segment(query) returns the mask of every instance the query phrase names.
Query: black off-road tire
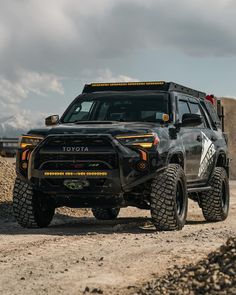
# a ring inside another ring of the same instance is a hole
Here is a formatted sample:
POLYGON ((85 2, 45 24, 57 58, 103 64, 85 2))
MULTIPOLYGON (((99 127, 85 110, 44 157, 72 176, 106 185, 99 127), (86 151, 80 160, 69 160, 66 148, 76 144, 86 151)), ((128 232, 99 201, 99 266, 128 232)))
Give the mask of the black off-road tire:
POLYGON ((211 190, 203 192, 199 195, 199 204, 202 209, 203 214, 205 219, 212 222, 222 221, 226 219, 228 215, 230 194, 229 191, 229 180, 226 171, 223 167, 216 167, 209 183, 212 188, 211 190))
POLYGON ((92 208, 92 212, 95 218, 99 220, 112 220, 116 219, 120 211, 120 208, 92 208))
POLYGON ((151 187, 150 201, 151 213, 152 220, 157 230, 162 231, 181 230, 185 224, 187 213, 188 204, 188 200, 185 174, 181 166, 177 164, 169 164, 167 168, 161 172, 159 172, 152 182, 151 187))
POLYGON ((39 195, 39 193, 34 191, 31 185, 16 177, 13 194, 13 209, 14 215, 17 221, 22 227, 29 228, 47 227, 53 219, 55 208, 51 199, 43 195, 39 195))

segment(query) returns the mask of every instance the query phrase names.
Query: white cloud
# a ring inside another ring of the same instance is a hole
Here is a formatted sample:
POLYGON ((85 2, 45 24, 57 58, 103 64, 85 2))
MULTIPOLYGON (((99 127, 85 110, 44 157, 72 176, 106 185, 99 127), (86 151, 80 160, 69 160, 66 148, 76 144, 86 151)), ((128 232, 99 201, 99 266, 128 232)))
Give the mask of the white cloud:
POLYGON ((62 78, 56 76, 56 75, 45 73, 39 73, 30 71, 22 70, 19 73, 19 79, 18 83, 25 89, 27 93, 32 92, 40 95, 44 95, 44 91, 47 92, 49 91, 57 93, 62 95, 64 94, 64 90, 62 85, 60 81, 62 78))
POLYGON ((16 112, 15 115, 9 116, 7 116, 0 118, 0 137, 3 136, 13 137, 20 136, 21 134, 25 134, 28 131, 33 128, 42 126, 44 121, 43 122, 43 118, 47 117, 43 113, 37 112, 32 113, 31 111, 27 110, 21 110, 21 112, 16 112))
POLYGON ((55 93, 60 95, 64 95, 64 90, 60 80, 63 79, 55 75, 46 73, 39 73, 31 71, 20 69, 14 73, 14 79, 10 80, 3 76, 0 76, 0 119, 3 124, 7 124, 7 126, 14 128, 19 128, 25 130, 33 126, 38 125, 39 120, 42 122, 43 117, 46 117, 40 111, 36 111, 32 112, 21 108, 20 103, 25 99, 30 97, 43 96, 47 96, 48 93, 55 93))
POLYGON ((14 69, 16 65, 34 71, 61 73, 68 76, 77 72, 85 67, 94 66, 99 59, 104 59, 124 56, 143 48, 165 48, 170 47, 189 55, 200 56, 236 56, 236 20, 235 15, 236 1, 211 0, 207 1, 171 0, 148 1, 132 0, 49 0, 44 4, 39 0, 25 1, 12 1, 2 0, 0 14, 0 38, 2 47, 0 59, 1 71, 7 71, 14 69))
POLYGON ((93 77, 91 77, 91 72, 87 72, 87 74, 86 81, 89 82, 125 82, 139 81, 139 79, 120 74, 118 75, 114 75, 110 69, 106 68, 107 69, 101 69, 96 71, 95 74, 93 71, 93 77))
POLYGON ((12 116, 7 116, 3 118, 1 118, 0 122, 2 126, 8 126, 17 129, 25 129, 30 128, 31 125, 32 127, 32 122, 30 122, 29 117, 29 111, 23 110, 22 109, 21 113, 17 113, 16 115, 12 116))
POLYGON ((16 71, 14 79, 10 80, 3 76, 0 76, 0 90, 1 88, 0 97, 0 102, 3 106, 4 103, 12 104, 13 103, 18 103, 32 94, 41 95, 45 95, 49 92, 54 92, 63 95, 64 91, 63 87, 60 81, 62 78, 56 76, 56 75, 45 73, 39 73, 25 70, 21 69, 21 70, 16 71))
POLYGON ((0 101, 0 110, 1 108, 0 117, 0 137, 3 136, 17 136, 23 133, 25 133, 32 128, 42 126, 44 123, 44 119, 48 115, 39 111, 34 111, 34 112, 20 108, 17 104, 11 104, 7 106, 3 106, 3 105, 0 101))
MULTIPOLYGON (((134 77, 130 77, 125 73, 126 67, 119 75, 115 69, 110 70, 110 61, 123 60, 124 64, 136 51, 144 49, 162 49, 171 48, 174 52, 178 51, 186 55, 201 57, 227 57, 236 56, 236 20, 235 16, 236 6, 236 1, 224 0, 195 1, 183 0, 147 0, 49 0, 44 3, 37 0, 25 1, 27 0, 17 1, 1 0, 0 19, 0 116, 7 114, 14 114, 20 111, 18 106, 22 100, 29 98, 34 99, 37 95, 46 97, 51 93, 62 95, 64 93, 62 76, 81 77, 80 82, 85 77, 85 82, 92 81, 139 81, 134 77), (90 68, 90 72, 86 77, 84 69, 90 68)), ((155 60, 162 56, 153 56, 155 60)))

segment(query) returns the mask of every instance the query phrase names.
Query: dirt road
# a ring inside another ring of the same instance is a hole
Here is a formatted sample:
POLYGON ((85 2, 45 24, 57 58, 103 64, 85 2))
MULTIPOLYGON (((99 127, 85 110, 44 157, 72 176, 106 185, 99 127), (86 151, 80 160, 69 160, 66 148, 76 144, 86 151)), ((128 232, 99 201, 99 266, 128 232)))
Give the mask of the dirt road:
POLYGON ((151 278, 153 274, 162 275, 177 264, 185 264, 197 261, 209 252, 217 248, 230 236, 236 236, 236 182, 231 182, 231 209, 229 217, 225 222, 215 223, 205 223, 200 210, 192 201, 189 205, 188 223, 182 231, 174 232, 155 232, 150 222, 148 212, 128 208, 123 210, 119 219, 111 222, 99 222, 91 217, 81 218, 70 217, 57 214, 51 226, 46 229, 27 230, 20 227, 12 220, 0 219, 0 294, 87 294, 91 293, 96 294, 127 294, 131 293, 129 286, 137 285, 151 278))

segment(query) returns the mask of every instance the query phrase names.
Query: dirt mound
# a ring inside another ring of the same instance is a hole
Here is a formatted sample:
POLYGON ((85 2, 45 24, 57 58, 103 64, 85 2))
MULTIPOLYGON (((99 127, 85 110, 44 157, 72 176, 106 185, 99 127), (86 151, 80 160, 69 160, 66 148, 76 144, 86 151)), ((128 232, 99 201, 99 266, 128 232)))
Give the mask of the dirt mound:
POLYGON ((236 127, 235 129, 236 123, 236 99, 224 98, 222 98, 222 102, 224 107, 225 117, 225 132, 226 132, 228 136, 229 148, 229 155, 232 160, 230 164, 230 178, 232 179, 236 179, 236 159, 235 161, 236 147, 235 143, 236 139, 236 127))
POLYGON ((15 179, 15 168, 14 164, 8 162, 4 159, 0 157, 0 203, 5 202, 11 202, 12 200, 12 192, 15 179))
POLYGON ((177 268, 177 267, 164 277, 156 279, 146 284, 135 293, 140 294, 204 294, 236 294, 236 237, 229 239, 226 244, 222 246, 218 251, 210 253, 207 258, 194 265, 190 265, 184 268, 177 268))
MULTIPOLYGON (((16 175, 15 170, 15 164, 10 163, 6 160, 4 158, 0 157, 0 218, 10 218, 13 216, 12 209, 12 204, 13 188, 15 180, 16 175)), ((78 217, 88 215, 90 210, 86 209, 76 209, 68 208, 62 207, 64 208, 57 208, 56 213, 60 215, 64 215, 74 217, 78 217)))
POLYGON ((12 202, 12 194, 15 178, 15 165, 11 163, 10 163, 1 157, 0 158, 0 218, 5 218, 9 219, 13 217, 11 204, 12 202))

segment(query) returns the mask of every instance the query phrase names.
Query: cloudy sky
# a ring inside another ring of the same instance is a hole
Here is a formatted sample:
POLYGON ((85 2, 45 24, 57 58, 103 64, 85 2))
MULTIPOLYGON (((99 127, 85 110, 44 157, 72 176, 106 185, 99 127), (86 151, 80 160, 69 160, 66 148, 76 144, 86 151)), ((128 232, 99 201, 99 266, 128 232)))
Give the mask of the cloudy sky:
POLYGON ((83 86, 86 82, 99 81, 162 80, 171 80, 211 93, 221 96, 236 96, 236 84, 234 80, 236 76, 236 1, 230 0, 125 0, 49 0, 45 1, 35 0, 0 0, 0 119, 6 116, 17 114, 35 121, 39 120, 48 114, 61 113, 73 98, 82 91, 83 86))

